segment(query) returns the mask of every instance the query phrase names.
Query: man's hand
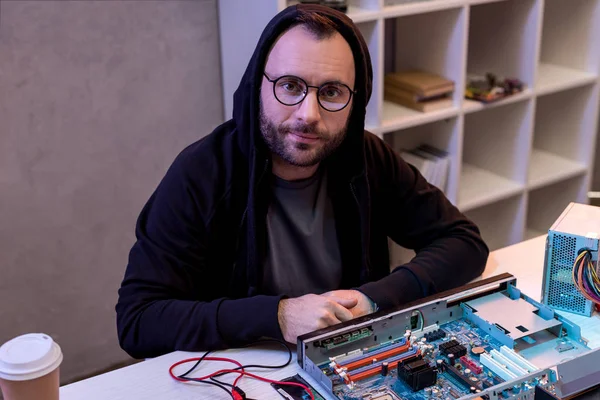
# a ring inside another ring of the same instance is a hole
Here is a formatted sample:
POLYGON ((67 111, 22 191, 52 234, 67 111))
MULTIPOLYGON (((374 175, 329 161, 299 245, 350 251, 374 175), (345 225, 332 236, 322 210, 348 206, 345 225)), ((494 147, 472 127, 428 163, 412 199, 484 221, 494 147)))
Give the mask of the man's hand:
POLYGON ((309 294, 296 298, 286 299, 279 301, 278 316, 279 324, 285 340, 291 343, 296 343, 297 337, 306 333, 352 319, 354 315, 349 310, 357 305, 357 300, 353 298, 343 298, 332 295, 326 296, 327 297, 314 294, 309 294))
POLYGON ((330 298, 341 298, 349 300, 356 300, 356 305, 350 309, 350 311, 354 318, 369 314, 374 312, 375 310, 372 303, 368 297, 359 291, 355 290, 335 290, 323 294, 323 296, 330 298))

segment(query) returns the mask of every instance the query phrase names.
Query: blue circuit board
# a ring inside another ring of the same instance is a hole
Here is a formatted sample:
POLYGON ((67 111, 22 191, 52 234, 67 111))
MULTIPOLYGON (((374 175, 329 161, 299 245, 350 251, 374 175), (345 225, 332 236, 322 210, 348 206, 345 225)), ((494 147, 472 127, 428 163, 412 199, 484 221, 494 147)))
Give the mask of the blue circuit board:
MULTIPOLYGON (((440 330, 445 331, 445 337, 427 343, 433 346, 433 350, 424 354, 423 360, 435 367, 440 359, 449 364, 448 358, 440 352, 438 346, 446 341, 455 340, 467 349, 466 357, 481 368, 482 372, 478 374, 471 371, 464 375, 466 368, 459 362, 455 362, 455 370, 450 370, 438 368, 437 380, 436 384, 426 389, 413 391, 409 385, 399 378, 396 368, 391 369, 387 376, 378 375, 356 382, 354 387, 350 388, 340 380, 334 381, 334 394, 339 398, 345 400, 363 400, 367 399, 380 400, 428 400, 432 398, 453 399, 472 393, 472 388, 476 386, 482 389, 498 384, 503 381, 482 366, 479 360, 479 355, 473 353, 472 348, 483 348, 487 352, 493 349, 499 350, 502 344, 468 321, 461 319, 439 326, 440 330), (465 379, 471 380, 472 387, 467 386, 465 379), (461 374, 464 378, 457 377, 456 373, 461 374)), ((324 372, 332 372, 323 367, 324 372)))

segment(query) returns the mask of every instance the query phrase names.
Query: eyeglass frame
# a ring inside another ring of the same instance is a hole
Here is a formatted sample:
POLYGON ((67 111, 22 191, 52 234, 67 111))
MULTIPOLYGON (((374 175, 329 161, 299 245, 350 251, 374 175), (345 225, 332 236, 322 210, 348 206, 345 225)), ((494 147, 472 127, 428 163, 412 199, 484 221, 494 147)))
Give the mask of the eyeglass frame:
POLYGON ((308 89, 313 88, 317 89, 317 100, 320 107, 329 112, 337 112, 341 111, 347 107, 351 102, 353 97, 358 91, 353 90, 347 85, 341 82, 337 81, 329 81, 325 82, 319 86, 310 85, 303 79, 297 76, 291 75, 283 75, 277 78, 273 79, 269 78, 265 71, 263 73, 264 77, 271 83, 273 84, 273 94, 276 100, 281 104, 287 106, 294 106, 301 103, 305 99, 308 94, 308 89), (318 94, 321 88, 328 84, 332 84, 343 85, 349 90, 350 94, 349 98, 346 104, 341 108, 337 110, 330 110, 324 106, 321 102, 318 94), (304 83, 307 89, 304 93, 303 97, 297 102, 292 104, 288 104, 284 103, 280 100, 276 94, 275 89, 277 81, 281 79, 286 78, 294 78, 299 80, 304 83))

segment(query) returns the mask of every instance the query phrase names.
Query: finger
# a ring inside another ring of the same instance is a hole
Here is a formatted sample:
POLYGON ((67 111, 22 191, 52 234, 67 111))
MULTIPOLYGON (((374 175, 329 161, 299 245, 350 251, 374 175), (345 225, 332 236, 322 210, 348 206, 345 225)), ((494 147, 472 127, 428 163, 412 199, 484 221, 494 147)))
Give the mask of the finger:
POLYGON ((342 322, 339 319, 335 317, 335 315, 331 313, 327 313, 327 315, 323 318, 322 318, 318 324, 317 329, 319 329, 331 326, 342 322))
POLYGON ((358 299, 354 297, 355 298, 347 298, 336 296, 329 296, 328 298, 333 301, 345 308, 348 309, 355 307, 358 303, 358 299))
POLYGON ((353 319, 353 315, 351 311, 350 311, 346 308, 336 303, 332 303, 333 310, 335 317, 341 321, 347 321, 353 319))

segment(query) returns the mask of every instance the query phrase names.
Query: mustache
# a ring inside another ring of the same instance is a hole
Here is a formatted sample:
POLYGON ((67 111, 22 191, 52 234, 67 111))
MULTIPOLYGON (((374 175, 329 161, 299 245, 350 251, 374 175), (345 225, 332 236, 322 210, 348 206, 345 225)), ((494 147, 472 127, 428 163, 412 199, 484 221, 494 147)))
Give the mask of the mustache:
POLYGON ((281 126, 279 130, 282 133, 287 133, 296 132, 308 134, 315 134, 322 138, 327 136, 317 129, 316 125, 311 124, 298 123, 290 126, 281 126))

